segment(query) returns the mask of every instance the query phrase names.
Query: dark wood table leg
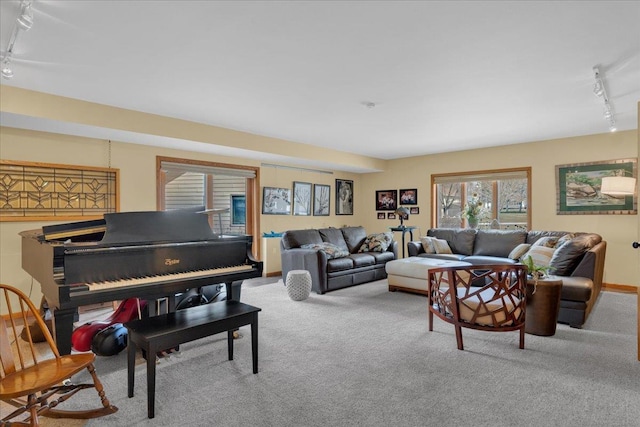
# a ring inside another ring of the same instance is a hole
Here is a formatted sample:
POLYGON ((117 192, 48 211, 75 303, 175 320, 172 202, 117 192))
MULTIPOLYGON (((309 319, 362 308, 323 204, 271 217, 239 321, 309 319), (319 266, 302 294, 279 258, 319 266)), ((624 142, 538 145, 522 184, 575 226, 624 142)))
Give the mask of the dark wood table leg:
POLYGON ((228 339, 228 360, 233 360, 233 356, 234 346, 233 342, 234 338, 234 334, 232 330, 228 330, 230 331, 227 331, 228 339))
POLYGON ((148 418, 154 418, 155 414, 155 393, 156 371, 156 353, 160 350, 153 346, 149 346, 147 353, 147 385, 148 407, 148 418))
POLYGON ((136 346, 130 338, 127 345, 127 358, 128 380, 128 397, 131 398, 134 396, 134 390, 135 368, 135 362, 136 346))
POLYGON ((258 314, 253 312, 253 319, 251 323, 252 348, 252 350, 253 373, 256 374, 258 373, 258 314))

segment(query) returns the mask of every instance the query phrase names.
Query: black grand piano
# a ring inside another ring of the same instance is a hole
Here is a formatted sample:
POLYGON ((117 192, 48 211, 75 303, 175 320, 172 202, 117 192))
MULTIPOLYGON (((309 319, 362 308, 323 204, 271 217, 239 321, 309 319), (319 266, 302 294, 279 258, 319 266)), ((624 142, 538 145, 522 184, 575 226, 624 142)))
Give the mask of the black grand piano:
POLYGON ((40 230, 22 231, 22 266, 40 285, 49 307, 53 311, 56 343, 61 354, 69 354, 71 350, 71 334, 79 306, 136 297, 146 299, 168 298, 168 311, 175 311, 175 295, 187 290, 220 283, 226 284, 227 299, 239 300, 242 280, 262 276, 263 263, 252 258, 252 235, 228 236, 213 234, 206 214, 177 210, 171 211, 129 212, 105 214, 103 220, 85 221, 44 227, 40 230))

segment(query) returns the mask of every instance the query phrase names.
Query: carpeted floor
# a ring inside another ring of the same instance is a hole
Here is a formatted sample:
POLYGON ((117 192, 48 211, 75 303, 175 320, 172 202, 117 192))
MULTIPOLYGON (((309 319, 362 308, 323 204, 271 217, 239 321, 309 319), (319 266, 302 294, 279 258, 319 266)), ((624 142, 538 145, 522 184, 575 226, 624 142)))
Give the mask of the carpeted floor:
MULTIPOLYGON (((242 301, 262 308, 260 315, 260 373, 252 375, 249 327, 241 328, 242 337, 235 342, 235 361, 227 361, 226 336, 221 334, 181 346, 181 353, 159 361, 157 375, 156 418, 148 420, 146 408, 146 370, 141 358, 136 370, 136 395, 127 399, 126 352, 112 357, 98 357, 97 368, 111 402, 120 408, 116 414, 86 422, 87 426, 367 426, 475 425, 480 426, 638 426, 640 422, 640 366, 636 354, 636 295, 603 292, 584 330, 559 325, 555 337, 526 336, 526 350, 518 350, 518 334, 463 330, 465 351, 457 350, 453 326, 436 319, 433 333, 427 331, 426 298, 401 292, 389 293, 385 280, 336 291, 299 302, 289 300, 282 282, 243 288, 242 301)), ((85 405, 91 394, 79 401, 85 405)))

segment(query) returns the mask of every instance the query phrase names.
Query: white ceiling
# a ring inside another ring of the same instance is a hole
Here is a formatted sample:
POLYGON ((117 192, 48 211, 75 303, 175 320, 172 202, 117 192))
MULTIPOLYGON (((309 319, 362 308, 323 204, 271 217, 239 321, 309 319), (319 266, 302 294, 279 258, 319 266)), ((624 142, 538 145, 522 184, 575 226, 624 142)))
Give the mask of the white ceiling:
MULTIPOLYGON (((83 1, 37 0, 33 2, 34 22, 32 29, 19 35, 12 64, 14 78, 1 84, 198 122, 385 159, 607 132, 602 101, 593 94, 593 66, 599 66, 620 130, 637 129, 637 104, 640 99, 640 1, 233 1, 83 1), (376 103, 372 109, 362 103, 376 103)), ((1 0, 1 49, 5 50, 21 3, 16 0, 1 0)), ((69 124, 53 124, 3 113, 2 125, 73 131, 69 124)), ((149 137, 129 135, 130 142, 149 143, 149 137)), ((210 152, 220 147, 190 142, 191 150, 205 145, 210 152)), ((97 136, 117 139, 104 129, 95 129, 97 136)))

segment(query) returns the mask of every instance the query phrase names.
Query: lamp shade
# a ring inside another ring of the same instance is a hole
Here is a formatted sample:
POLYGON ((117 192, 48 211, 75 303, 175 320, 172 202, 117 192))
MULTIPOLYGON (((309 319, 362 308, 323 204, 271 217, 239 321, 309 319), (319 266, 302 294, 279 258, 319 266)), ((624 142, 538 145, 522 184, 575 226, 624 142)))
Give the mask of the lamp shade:
POLYGON ((610 195, 619 196, 633 195, 635 193, 636 179, 628 177, 606 177, 602 178, 601 183, 601 193, 610 195))

